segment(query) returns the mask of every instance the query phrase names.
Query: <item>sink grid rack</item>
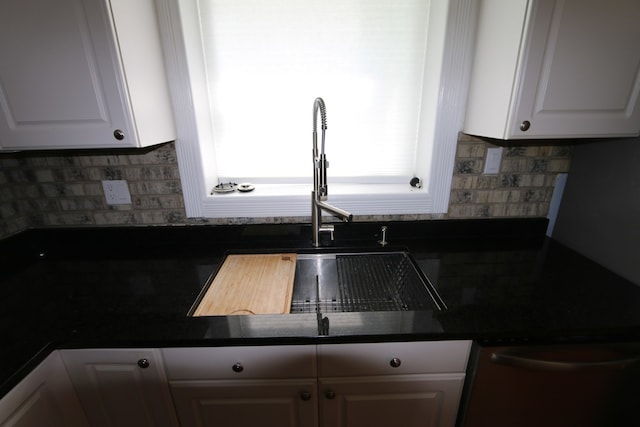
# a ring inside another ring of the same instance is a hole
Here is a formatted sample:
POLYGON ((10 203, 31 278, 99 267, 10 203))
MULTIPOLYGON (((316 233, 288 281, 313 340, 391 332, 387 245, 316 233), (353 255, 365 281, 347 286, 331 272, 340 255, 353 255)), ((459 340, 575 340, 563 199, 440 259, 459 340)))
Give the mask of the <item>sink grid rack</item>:
POLYGON ((290 313, 336 312, 397 311, 433 310, 437 308, 422 279, 405 253, 390 253, 374 256, 349 254, 336 256, 339 292, 337 298, 329 300, 319 300, 315 299, 293 300, 290 313))

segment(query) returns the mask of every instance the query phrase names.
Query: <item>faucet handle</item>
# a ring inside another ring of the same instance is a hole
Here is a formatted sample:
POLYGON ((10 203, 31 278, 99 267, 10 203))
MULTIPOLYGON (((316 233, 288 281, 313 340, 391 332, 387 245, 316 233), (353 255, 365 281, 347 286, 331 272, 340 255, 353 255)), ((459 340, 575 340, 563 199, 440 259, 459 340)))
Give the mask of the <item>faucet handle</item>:
POLYGON ((329 233, 331 242, 332 241, 334 241, 334 229, 335 229, 333 224, 321 224, 319 228, 319 233, 329 233))

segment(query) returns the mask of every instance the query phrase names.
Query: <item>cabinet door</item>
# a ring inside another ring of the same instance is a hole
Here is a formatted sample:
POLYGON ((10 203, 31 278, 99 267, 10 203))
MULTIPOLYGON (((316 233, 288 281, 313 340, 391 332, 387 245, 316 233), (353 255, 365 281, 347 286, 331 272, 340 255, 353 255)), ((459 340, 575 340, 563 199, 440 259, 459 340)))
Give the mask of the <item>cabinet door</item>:
POLYGON ((49 356, 6 395, 0 401, 0 425, 5 426, 28 427, 51 426, 51 427, 82 426, 88 425, 81 407, 58 352, 54 352, 49 356))
POLYGON ((389 376, 350 378, 321 378, 319 383, 321 427, 389 427, 393 426, 414 427, 451 427, 455 425, 458 407, 465 374, 428 374, 426 375, 389 376))
POLYGON ((159 350, 145 349, 92 349, 90 350, 62 350, 61 353, 74 387, 85 410, 91 426, 110 426, 114 427, 127 426, 176 426, 177 422, 159 350))
POLYGON ((640 1, 568 0, 542 0, 533 3, 528 38, 524 48, 520 85, 515 94, 515 112, 509 124, 510 134, 517 137, 550 136, 608 136, 637 135, 640 130, 640 109, 637 101, 640 88, 640 29, 637 18, 640 14, 640 1))
POLYGON ((247 380, 171 381, 171 389, 180 423, 184 426, 221 427, 312 427, 318 425, 317 397, 316 393, 317 385, 315 379, 294 379, 292 380, 247 380))
POLYGON ((464 131, 475 135, 504 139, 635 136, 640 132, 640 107, 638 101, 640 86, 640 30, 636 20, 640 13, 640 2, 619 0, 608 2, 599 0, 481 0, 480 5, 474 57, 464 131))
POLYGON ((152 0, 129 2, 109 0, 8 0, 3 2, 0 25, 0 147, 7 149, 88 148, 136 147, 164 142, 175 138, 167 85, 155 13, 152 0), (113 20, 116 14, 120 21, 113 20))

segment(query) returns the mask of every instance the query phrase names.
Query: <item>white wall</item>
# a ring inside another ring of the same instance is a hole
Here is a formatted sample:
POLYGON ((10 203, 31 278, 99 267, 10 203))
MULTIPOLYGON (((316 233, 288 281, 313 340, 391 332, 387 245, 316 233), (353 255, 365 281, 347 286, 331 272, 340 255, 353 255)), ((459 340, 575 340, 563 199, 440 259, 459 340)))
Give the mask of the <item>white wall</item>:
POLYGON ((640 139, 596 142, 576 146, 560 209, 552 237, 640 286, 640 139))

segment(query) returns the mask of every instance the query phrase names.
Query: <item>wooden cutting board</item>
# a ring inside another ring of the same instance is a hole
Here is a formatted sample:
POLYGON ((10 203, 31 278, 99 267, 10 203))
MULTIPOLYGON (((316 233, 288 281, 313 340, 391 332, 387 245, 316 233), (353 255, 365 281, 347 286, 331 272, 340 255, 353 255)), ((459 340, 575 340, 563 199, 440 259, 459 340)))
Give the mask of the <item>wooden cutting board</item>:
POLYGON ((193 315, 194 316, 256 314, 285 314, 290 312, 296 265, 296 253, 291 253, 271 254, 228 255, 193 315))

